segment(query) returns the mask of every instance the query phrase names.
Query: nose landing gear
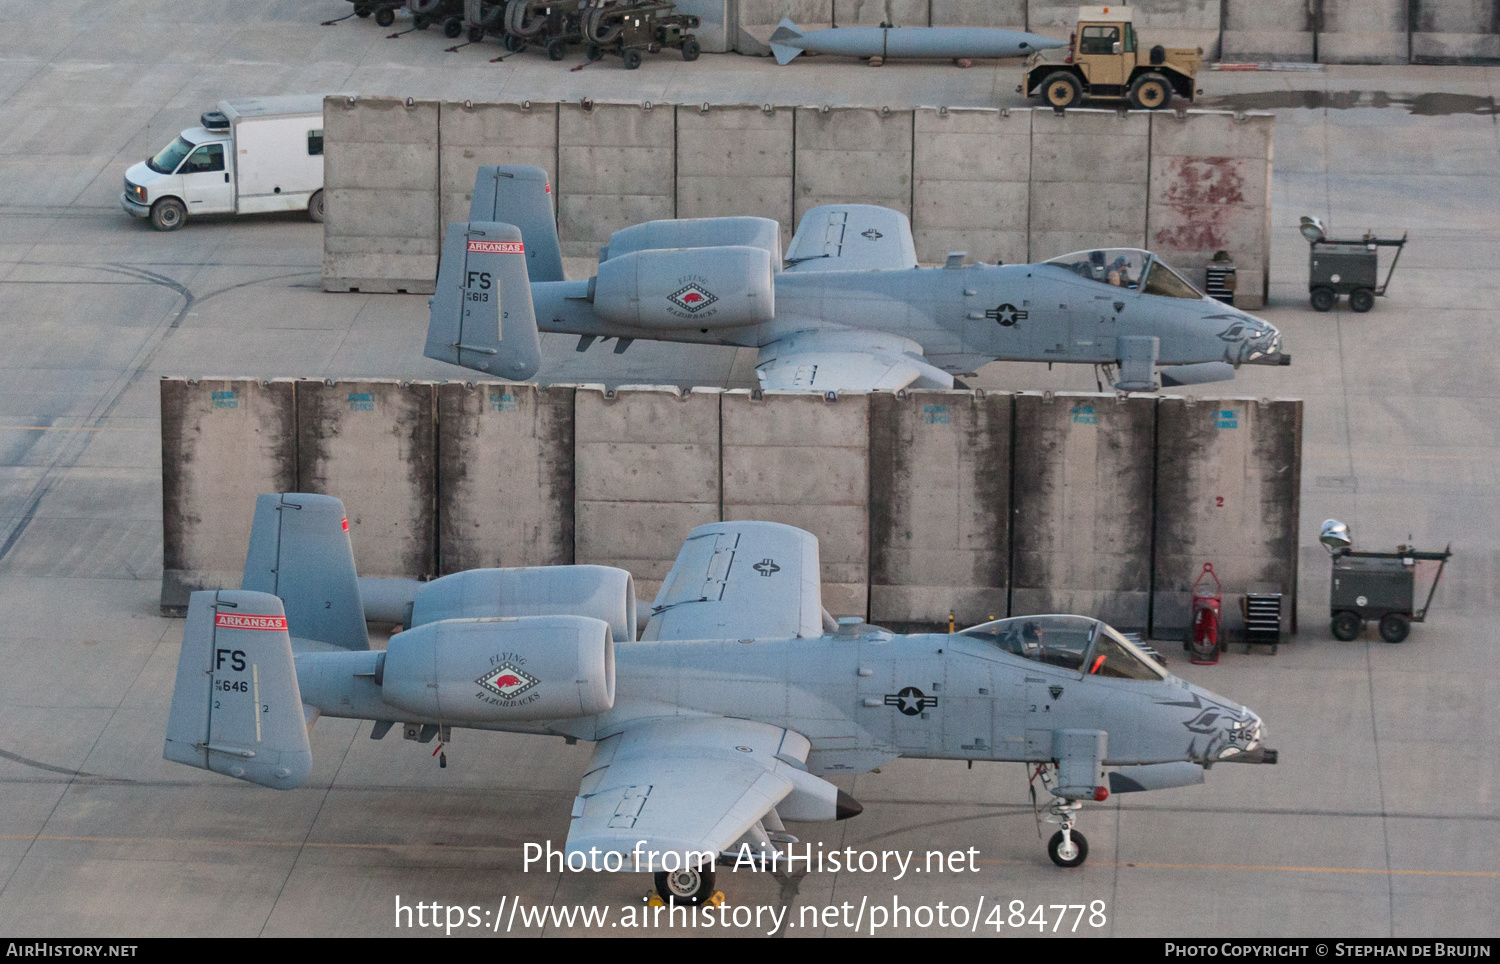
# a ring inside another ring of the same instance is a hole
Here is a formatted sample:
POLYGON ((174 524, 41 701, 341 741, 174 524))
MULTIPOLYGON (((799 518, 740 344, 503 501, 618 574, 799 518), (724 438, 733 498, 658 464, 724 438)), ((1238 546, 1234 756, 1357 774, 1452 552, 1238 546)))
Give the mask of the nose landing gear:
POLYGON ((1086 837, 1074 828, 1083 805, 1081 800, 1055 796, 1044 817, 1037 808, 1035 783, 1039 778, 1045 790, 1051 791, 1054 780, 1052 764, 1040 764, 1033 770, 1030 790, 1038 824, 1039 836, 1042 822, 1060 825, 1060 829, 1052 835, 1048 843, 1048 857, 1058 866, 1068 868, 1082 866, 1088 854, 1088 843, 1086 837))

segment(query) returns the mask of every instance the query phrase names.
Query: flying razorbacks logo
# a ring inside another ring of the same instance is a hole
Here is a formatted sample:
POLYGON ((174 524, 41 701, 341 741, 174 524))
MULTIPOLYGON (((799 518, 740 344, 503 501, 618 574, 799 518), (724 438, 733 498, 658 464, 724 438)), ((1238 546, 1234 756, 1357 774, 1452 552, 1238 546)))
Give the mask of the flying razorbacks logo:
POLYGON ((690 283, 668 296, 668 300, 689 313, 696 313, 716 302, 719 299, 705 288, 695 283, 690 283))
POLYGON ((539 684, 539 680, 509 662, 505 662, 487 672, 475 681, 483 688, 508 700, 516 698, 539 684))

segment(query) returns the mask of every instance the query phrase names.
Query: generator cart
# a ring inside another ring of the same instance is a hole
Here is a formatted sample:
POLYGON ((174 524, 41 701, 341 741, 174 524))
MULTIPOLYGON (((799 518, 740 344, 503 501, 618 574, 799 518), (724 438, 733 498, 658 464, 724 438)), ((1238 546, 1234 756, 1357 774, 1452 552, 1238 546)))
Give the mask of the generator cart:
POLYGON ((1444 567, 1451 556, 1451 545, 1440 552, 1415 551, 1408 546, 1399 546, 1395 552, 1375 552, 1353 551, 1349 545, 1346 528, 1334 519, 1324 523, 1321 540, 1333 556, 1330 601, 1332 635, 1342 641, 1352 641, 1359 636, 1368 620, 1377 620, 1381 638, 1390 643, 1400 643, 1407 638, 1412 623, 1424 622, 1444 567), (1414 609, 1416 561, 1435 561, 1439 564, 1421 610, 1414 609))
POLYGON ((1309 290, 1311 304, 1317 311, 1325 312, 1333 308, 1341 295, 1348 295, 1350 309, 1358 313, 1368 312, 1374 305, 1374 298, 1384 296, 1407 237, 1404 233, 1398 240, 1376 238, 1371 232, 1357 240, 1333 240, 1325 238, 1323 225, 1317 218, 1302 217, 1300 231, 1310 244, 1309 290), (1396 249, 1383 284, 1378 280, 1378 249, 1382 247, 1392 247, 1396 249))

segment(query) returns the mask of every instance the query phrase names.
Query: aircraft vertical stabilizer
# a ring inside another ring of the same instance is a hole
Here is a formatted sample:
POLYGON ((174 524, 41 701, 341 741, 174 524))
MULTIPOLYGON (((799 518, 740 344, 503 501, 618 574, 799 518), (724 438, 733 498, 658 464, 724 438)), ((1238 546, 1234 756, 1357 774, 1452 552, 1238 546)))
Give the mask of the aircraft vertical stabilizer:
POLYGON ((281 599, 291 635, 349 650, 369 650, 369 643, 344 506, 338 498, 322 495, 288 493, 258 496, 241 589, 274 595, 281 599))
POLYGON ((469 222, 498 222, 516 225, 520 229, 524 245, 528 274, 530 282, 552 282, 565 280, 555 219, 553 196, 546 172, 539 167, 518 165, 488 166, 479 167, 469 213, 469 222))
POLYGON ((521 229, 509 223, 472 222, 449 224, 435 293, 429 301, 429 323, 424 356, 512 380, 525 380, 536 373, 541 363, 539 338, 521 229))

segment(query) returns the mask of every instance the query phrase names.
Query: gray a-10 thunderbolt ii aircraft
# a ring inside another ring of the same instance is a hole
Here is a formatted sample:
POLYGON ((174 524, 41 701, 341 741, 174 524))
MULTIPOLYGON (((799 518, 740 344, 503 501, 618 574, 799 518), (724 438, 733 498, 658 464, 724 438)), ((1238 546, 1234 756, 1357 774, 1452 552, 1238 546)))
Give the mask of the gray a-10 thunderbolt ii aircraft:
POLYGON ((242 589, 195 592, 191 598, 165 741, 164 758, 282 790, 297 787, 312 769, 309 731, 318 716, 376 720, 370 736, 380 740, 400 721, 408 739, 448 739, 451 726, 539 734, 595 743, 571 813, 566 851, 607 870, 650 871, 664 900, 696 904, 712 894, 714 861, 750 859, 766 870, 795 840, 782 822, 846 819, 863 808, 826 778, 867 772, 897 757, 1024 762, 1051 792, 1051 860, 1067 868, 1084 862, 1088 842, 1073 826, 1083 802, 1122 792, 1202 783, 1204 769, 1221 762, 1275 763, 1260 719, 1247 708, 1170 675, 1141 650, 1099 620, 1064 614, 1003 619, 950 634, 896 635, 853 619, 833 621, 821 606, 818 541, 800 528, 756 521, 707 524, 690 532, 638 635, 633 580, 625 570, 596 566, 471 570, 416 584, 376 615, 363 604, 341 502, 323 495, 280 494, 258 498, 242 589), (383 651, 370 651, 365 618, 398 614, 406 626, 383 651))
POLYGON ((752 216, 653 221, 616 231, 603 249, 596 276, 586 281, 564 281, 547 174, 536 167, 480 167, 468 223, 449 224, 424 352, 427 356, 495 376, 524 381, 542 365, 538 330, 578 335, 580 352, 600 339, 615 338, 617 354, 638 338, 759 348, 756 373, 762 389, 857 391, 954 387, 954 377, 995 360, 1088 364, 1119 372, 1118 390, 1154 390, 1158 383, 1181 385, 1230 379, 1240 364, 1289 364, 1276 327, 1204 295, 1147 250, 1100 248, 1024 265, 965 264, 957 254, 942 268, 918 268, 909 221, 898 211, 870 205, 827 205, 807 211, 783 258, 777 221, 752 216))

